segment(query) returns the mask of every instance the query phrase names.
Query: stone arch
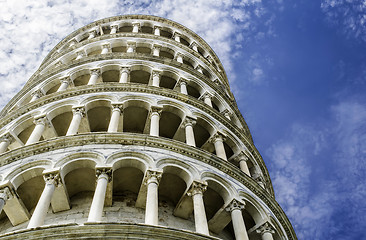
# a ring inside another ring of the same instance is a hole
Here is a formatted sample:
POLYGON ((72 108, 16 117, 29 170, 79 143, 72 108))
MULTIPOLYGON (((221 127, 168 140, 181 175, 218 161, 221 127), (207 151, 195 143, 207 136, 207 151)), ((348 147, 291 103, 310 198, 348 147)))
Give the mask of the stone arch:
POLYGON ((123 102, 124 109, 123 114, 123 132, 125 132, 144 133, 145 129, 145 125, 147 124, 148 117, 151 105, 152 105, 151 102, 145 100, 137 97, 134 99, 129 99, 123 102))
POLYGON ((48 116, 48 118, 51 122, 58 136, 65 136, 67 132, 69 126, 71 122, 73 116, 72 109, 73 106, 77 105, 77 101, 75 100, 67 100, 53 105, 48 108, 44 109, 44 112, 46 112, 48 116))
POLYGON ((160 80, 160 84, 159 86, 164 88, 173 89, 174 89, 175 86, 180 77, 179 76, 176 72, 168 69, 162 69, 160 80))
POLYGON ((88 56, 96 55, 100 55, 102 51, 102 49, 101 42, 95 42, 97 43, 88 44, 85 48, 85 52, 87 55, 88 56))
POLYGON ((150 55, 152 50, 152 44, 147 42, 139 41, 137 41, 136 44, 136 53, 145 54, 146 54, 150 55))
POLYGON ((130 82, 133 83, 146 84, 147 86, 148 82, 149 84, 152 68, 145 65, 132 65, 130 75, 130 82))
POLYGON ((92 132, 103 132, 107 131, 109 125, 111 114, 111 101, 108 99, 104 99, 100 97, 102 96, 98 96, 98 99, 95 99, 91 101, 88 99, 89 100, 85 105, 85 109, 86 115, 88 119, 90 130, 92 132))
POLYGON ((152 34, 153 34, 153 24, 150 22, 143 22, 141 25, 141 33, 152 34))
POLYGON ((255 224, 255 225, 263 223, 268 217, 266 212, 264 208, 259 204, 257 200, 253 198, 250 194, 243 190, 239 190, 238 193, 241 198, 245 201, 245 209, 252 218, 255 224))
POLYGON ((40 87, 45 94, 46 95, 56 92, 61 84, 60 79, 60 77, 54 77, 50 79, 49 79, 42 83, 42 85, 40 87))
POLYGON ((230 186, 228 182, 219 176, 211 172, 203 172, 201 175, 201 179, 207 182, 207 189, 204 193, 203 197, 204 201, 207 220, 211 219, 218 211, 229 203, 234 195, 235 190, 230 186))
POLYGON ((118 32, 132 32, 133 26, 132 28, 132 23, 130 22, 125 21, 120 23, 118 32))
POLYGON ((164 137, 170 138, 172 139, 177 138, 177 134, 179 134, 180 128, 179 128, 185 116, 185 112, 182 111, 178 108, 172 105, 168 104, 164 104, 163 107, 159 122, 159 132, 160 130, 159 136, 164 137))
POLYGON ((210 152, 214 152, 214 148, 213 144, 208 141, 213 134, 217 131, 215 126, 216 126, 208 117, 203 114, 194 111, 193 116, 197 118, 196 123, 193 128, 194 130, 194 134, 196 141, 196 146, 204 149, 210 152))
POLYGON ((120 65, 116 64, 105 64, 100 66, 102 79, 103 82, 119 82, 120 76, 120 65))
POLYGON ((165 37, 171 39, 173 35, 173 30, 171 28, 163 26, 160 31, 160 36, 165 37))
POLYGON ((87 85, 90 78, 90 71, 89 69, 81 68, 82 69, 78 69, 70 73, 70 77, 73 82, 73 83, 75 87, 85 85, 87 85))
POLYGON ((145 154, 134 152, 124 152, 120 153, 116 153, 110 156, 107 160, 108 163, 112 164, 113 172, 113 196, 115 201, 124 202, 125 200, 127 205, 131 204, 128 199, 136 202, 139 192, 146 170, 151 167, 155 165, 152 158, 145 154))
POLYGON ((162 46, 160 50, 159 55, 161 57, 169 58, 170 59, 174 59, 175 51, 170 48, 166 46, 162 46))
POLYGON ((126 53, 127 49, 127 44, 125 40, 121 39, 117 39, 113 41, 112 39, 111 44, 111 48, 112 52, 121 52, 126 53), (117 40, 119 41, 116 41, 117 40))
POLYGON ((22 166, 8 175, 12 184, 16 190, 19 197, 23 202, 28 211, 31 211, 36 205, 38 201, 44 188, 45 183, 43 177, 43 171, 51 166, 51 162, 47 160, 39 160, 41 161, 36 161, 29 164, 26 164, 22 166))

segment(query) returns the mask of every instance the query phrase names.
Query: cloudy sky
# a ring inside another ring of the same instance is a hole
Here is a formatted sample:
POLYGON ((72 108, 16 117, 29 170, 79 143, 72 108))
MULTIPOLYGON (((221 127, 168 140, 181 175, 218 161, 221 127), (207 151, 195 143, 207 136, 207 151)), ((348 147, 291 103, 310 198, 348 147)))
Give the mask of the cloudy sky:
POLYGON ((299 239, 364 239, 366 226, 366 52, 366 0, 233 0, 157 1, 137 0, 118 1, 114 0, 49 1, 43 0, 0 0, 0 90, 0 107, 4 106, 36 70, 47 53, 62 39, 76 29, 95 20, 121 14, 150 14, 168 18, 187 26, 205 39, 213 48, 223 62, 240 109, 248 123, 256 145, 269 169, 277 200, 291 220, 299 239))

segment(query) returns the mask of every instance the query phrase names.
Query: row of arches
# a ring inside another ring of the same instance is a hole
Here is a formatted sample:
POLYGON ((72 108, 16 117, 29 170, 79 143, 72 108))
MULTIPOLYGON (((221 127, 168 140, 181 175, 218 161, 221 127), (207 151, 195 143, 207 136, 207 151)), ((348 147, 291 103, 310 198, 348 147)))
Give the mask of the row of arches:
MULTIPOLYGON (((150 99, 136 96, 123 97, 119 99, 104 95, 93 95, 80 102, 73 100, 66 100, 50 106, 46 108, 41 112, 29 114, 24 116, 12 125, 8 130, 10 134, 8 140, 5 136, 1 142, 5 143, 0 146, 0 152, 4 152, 11 149, 60 136, 66 136, 83 133, 96 132, 126 132, 152 135, 177 140, 202 149, 217 155, 225 160, 232 159, 236 157, 245 147, 230 133, 225 131, 222 133, 215 123, 208 117, 198 112, 194 113, 184 106, 176 103, 165 100, 161 100, 156 103, 150 99), (35 114, 42 117, 33 117, 35 114)), ((259 168, 255 162, 253 156, 249 156, 251 160, 246 163, 248 169, 245 173, 251 176, 258 176, 259 168)))
POLYGON ((130 41, 123 39, 113 39, 107 41, 91 43, 87 45, 82 47, 82 49, 78 49, 67 54, 66 54, 58 60, 58 64, 68 64, 75 60, 80 60, 84 58, 82 57, 112 53, 135 53, 148 55, 153 56, 166 58, 178 61, 180 63, 190 68, 195 69, 205 76, 210 79, 214 78, 215 74, 206 69, 203 65, 198 62, 191 56, 183 53, 175 47, 171 46, 165 46, 156 44, 151 42, 147 42, 144 40, 138 40, 130 41))
POLYGON ((125 21, 119 22, 110 23, 96 27, 88 31, 79 34, 69 41, 69 46, 73 47, 74 45, 87 39, 91 39, 100 36, 108 34, 123 33, 127 33, 131 32, 136 33, 151 34, 171 39, 172 38, 176 41, 192 49, 211 62, 215 69, 218 69, 217 65, 212 59, 210 55, 207 51, 191 38, 181 32, 174 30, 170 27, 166 26, 162 26, 153 22, 149 21, 139 22, 132 22, 125 21))
POLYGON ((141 84, 169 89, 194 97, 203 101, 209 106, 222 113, 237 126, 241 123, 235 117, 227 103, 216 94, 211 93, 207 86, 197 79, 183 79, 180 74, 168 68, 162 68, 158 69, 151 66, 136 64, 123 66, 116 64, 107 64, 99 67, 90 69, 86 68, 81 68, 68 73, 68 77, 58 78, 53 78, 43 83, 34 91, 27 94, 21 99, 17 105, 23 105, 29 102, 35 101, 45 95, 63 91, 68 88, 101 83, 119 82, 120 83, 132 83, 141 84))
MULTIPOLYGON (((132 221, 156 225, 162 225, 200 232, 197 225, 197 216, 193 217, 192 212, 200 210, 193 207, 190 192, 199 183, 205 187, 201 190, 203 206, 202 213, 206 219, 209 232, 203 233, 217 235, 225 239, 235 239, 236 233, 232 225, 228 208, 234 199, 245 202, 245 208, 241 212, 249 239, 256 239, 260 234, 255 231, 269 219, 264 210, 257 201, 244 191, 235 187, 227 180, 208 170, 199 171, 194 164, 178 159, 166 159, 154 160, 151 155, 134 152, 120 152, 112 154, 106 159, 102 155, 95 152, 79 152, 64 157, 55 163, 48 160, 37 160, 19 167, 3 176, 3 181, 10 181, 9 187, 15 191, 24 207, 20 212, 28 213, 25 218, 13 225, 30 220, 29 224, 43 217, 39 213, 39 205, 46 204, 51 204, 54 213, 46 213, 36 227, 54 222, 54 217, 58 219, 57 224, 73 221, 79 216, 76 221, 82 223, 86 221, 86 216, 80 217, 80 207, 86 208, 89 213, 88 222, 93 211, 105 212, 105 218, 100 217, 100 221, 132 221), (107 175, 109 179, 105 191, 101 196, 105 202, 99 209, 93 209, 93 203, 100 193, 97 189, 101 180, 101 174, 107 175), (60 180, 52 194, 57 194, 57 198, 53 197, 48 203, 40 198, 47 190, 47 184, 55 184, 47 182, 53 175, 60 180), (148 201, 154 196, 148 193, 150 187, 149 178, 157 178, 156 195, 158 204, 151 206, 148 201), (132 215, 122 214, 120 219, 116 219, 109 211, 115 206, 120 206, 120 211, 132 212, 132 215), (158 215, 163 214, 165 219, 159 219, 156 223, 148 221, 150 214, 156 210, 158 215), (145 208, 145 218, 142 213, 135 208, 145 208), (81 206, 80 202, 87 203, 81 206)), ((9 219, 13 219, 14 209, 4 207, 9 219)), ((278 229, 271 239, 280 239, 278 229)), ((3 213, 0 218, 6 219, 3 213)), ((272 229, 276 224, 271 222, 272 229)))

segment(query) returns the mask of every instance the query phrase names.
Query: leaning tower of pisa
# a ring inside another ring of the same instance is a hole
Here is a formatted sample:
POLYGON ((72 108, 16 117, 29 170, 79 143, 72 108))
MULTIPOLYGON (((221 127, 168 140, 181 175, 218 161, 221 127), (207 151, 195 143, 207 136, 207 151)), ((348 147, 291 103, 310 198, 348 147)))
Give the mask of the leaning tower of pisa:
POLYGON ((231 93, 225 71, 217 56, 207 43, 192 31, 177 23, 160 17, 141 15, 126 15, 99 20, 77 30, 61 41, 48 55, 20 92, 1 111, 0 129, 0 239, 189 239, 284 240, 297 239, 290 222, 276 201, 268 171, 252 140, 250 133, 231 93))

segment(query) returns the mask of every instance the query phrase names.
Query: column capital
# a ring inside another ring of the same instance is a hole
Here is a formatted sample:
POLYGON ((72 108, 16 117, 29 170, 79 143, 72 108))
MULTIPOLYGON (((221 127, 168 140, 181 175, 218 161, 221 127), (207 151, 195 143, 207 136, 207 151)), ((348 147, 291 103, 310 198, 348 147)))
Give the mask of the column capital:
POLYGON ((42 97, 43 95, 44 97, 44 94, 42 90, 40 89, 38 89, 33 92, 31 94, 32 97, 36 96, 38 98, 42 97))
POLYGON ((2 199, 6 202, 8 200, 13 198, 17 196, 14 190, 8 186, 6 186, 0 189, 0 199, 2 199))
POLYGON ((111 104, 112 108, 112 111, 118 110, 119 111, 122 113, 123 111, 123 103, 113 103, 111 104))
POLYGON ((6 133, 1 136, 0 137, 0 142, 9 142, 9 143, 11 142, 13 138, 9 132, 6 133))
POLYGON ((265 222, 265 223, 261 225, 261 226, 256 229, 256 232, 262 235, 266 233, 274 234, 275 232, 273 227, 267 222, 265 222))
POLYGON ((172 36, 173 38, 178 37, 182 36, 180 35, 182 34, 178 32, 174 32, 172 36))
POLYGON ((111 47, 109 42, 104 43, 102 44, 102 48, 108 48, 108 50, 111 50, 111 47))
POLYGON ((95 75, 99 76, 101 73, 99 68, 93 68, 95 69, 90 69, 90 73, 91 75, 95 75))
POLYGON ((161 30, 162 28, 162 26, 158 25, 154 25, 153 29, 154 27, 154 30, 157 29, 161 30))
POLYGON ((151 106, 150 113, 151 115, 156 114, 158 114, 160 116, 162 112, 162 110, 163 108, 159 106, 151 106))
POLYGON ((76 106, 72 108, 73 115, 80 114, 83 118, 85 115, 85 107, 83 106, 76 106))
POLYGON ((60 77, 60 82, 63 83, 71 84, 73 82, 70 77, 71 76, 65 76, 61 78, 60 77))
POLYGON ((218 141, 220 141, 224 142, 226 138, 226 136, 219 132, 216 132, 216 133, 212 135, 208 141, 212 143, 214 143, 218 141))
POLYGON ((188 116, 186 116, 183 122, 183 125, 182 125, 184 128, 188 126, 192 126, 193 127, 196 123, 196 119, 192 117, 188 116))
POLYGON ((203 67, 201 65, 197 65, 195 69, 198 71, 203 71, 203 67))
POLYGON ((117 31, 119 29, 119 25, 116 23, 112 23, 110 26, 111 30, 112 28, 116 28, 117 31))
POLYGON ((163 47, 161 45, 157 44, 153 44, 153 49, 159 49, 159 50, 163 47))
POLYGON ((188 196, 193 196, 197 194, 203 194, 207 189, 207 182, 198 180, 194 181, 193 181, 189 190, 187 193, 188 196))
POLYGON ((241 210, 245 208, 245 202, 239 201, 241 200, 233 199, 228 205, 225 209, 226 211, 231 212, 235 210, 241 210))
POLYGON ((77 56, 81 56, 82 57, 86 56, 85 50, 80 50, 76 52, 77 56))
POLYGON ((210 100, 213 96, 214 95, 210 93, 206 91, 207 92, 205 92, 197 99, 201 100, 206 98, 210 98, 210 100))
POLYGON ((145 185, 149 185, 148 184, 153 182, 154 183, 159 184, 160 181, 162 177, 163 171, 159 170, 148 169, 145 174, 144 181, 143 179, 145 185))
POLYGON ((134 41, 127 41, 127 46, 130 46, 134 48, 136 47, 136 42, 134 41))
POLYGON ((78 42, 74 37, 73 39, 69 41, 69 47, 73 49, 75 48, 75 46, 78 42))
POLYGON ((125 73, 123 72, 129 73, 131 71, 131 67, 129 66, 121 66, 120 69, 120 73, 125 73))
POLYGON ((138 26, 140 29, 141 24, 138 22, 134 22, 133 21, 132 26, 138 26))
POLYGON ((228 109, 226 109, 221 112, 221 113, 225 115, 225 117, 231 117, 232 114, 231 113, 228 109))
POLYGON ((184 55, 182 54, 184 53, 178 52, 175 54, 175 59, 179 58, 177 57, 182 57, 182 59, 184 55))
POLYGON ((59 170, 55 170, 51 171, 47 171, 43 173, 43 177, 45 181, 46 184, 52 184, 56 186, 62 185, 62 181, 60 175, 59 170))
POLYGON ((198 47, 198 45, 194 40, 190 45, 191 48, 198 47))
POLYGON ((187 85, 188 84, 188 80, 182 77, 180 77, 177 82, 178 85, 187 85))
POLYGON ((207 60, 208 61, 211 63, 213 62, 213 60, 211 56, 209 55, 208 55, 205 57, 207 60))
POLYGON ((96 167, 96 171, 95 169, 96 175, 97 180, 102 174, 106 175, 108 182, 111 182, 112 180, 112 168, 110 167, 96 167))
POLYGON ((40 116, 36 116, 34 117, 34 121, 33 121, 35 125, 42 125, 49 126, 50 124, 49 120, 47 119, 46 115, 42 115, 40 116))
POLYGON ((234 157, 233 158, 234 161, 239 163, 241 161, 245 161, 245 162, 249 160, 249 158, 245 152, 243 151, 241 151, 234 157))
POLYGON ((153 70, 152 71, 152 76, 155 77, 160 77, 160 76, 162 72, 163 71, 155 69, 153 70))

